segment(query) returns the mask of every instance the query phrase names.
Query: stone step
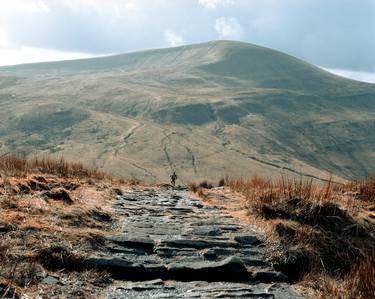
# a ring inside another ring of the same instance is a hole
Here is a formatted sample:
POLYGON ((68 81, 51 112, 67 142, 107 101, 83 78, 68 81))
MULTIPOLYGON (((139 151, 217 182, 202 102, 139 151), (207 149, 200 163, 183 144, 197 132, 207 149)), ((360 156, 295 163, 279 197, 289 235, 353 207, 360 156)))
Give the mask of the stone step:
POLYGON ((200 249, 211 248, 215 247, 226 248, 230 247, 234 248, 238 247, 239 244, 237 242, 228 240, 229 241, 206 240, 208 239, 177 239, 173 240, 162 240, 157 242, 157 246, 163 247, 182 248, 191 248, 200 249))
POLYGON ((271 288, 269 286, 260 284, 227 283, 215 282, 201 282, 197 281, 193 282, 181 282, 173 281, 165 282, 159 279, 155 279, 157 280, 138 282, 126 282, 121 287, 117 287, 113 293, 107 297, 109 299, 128 298, 261 298, 271 298, 294 299, 301 298, 289 289, 282 285, 273 284, 271 288))
POLYGON ((114 278, 121 279, 134 280, 167 279, 181 281, 223 281, 227 282, 244 281, 277 282, 287 282, 288 280, 286 276, 278 272, 268 271, 259 271, 252 273, 247 268, 245 263, 239 258, 234 255, 223 260, 211 262, 205 261, 199 262, 183 263, 183 262, 167 264, 136 263, 127 259, 115 257, 91 257, 86 259, 85 263, 89 269, 94 269, 105 270, 112 274, 114 278))
POLYGON ((96 269, 105 270, 112 274, 115 278, 120 279, 135 280, 166 279, 181 281, 192 281, 196 280, 209 281, 247 281, 251 279, 252 275, 248 271, 244 264, 239 258, 232 256, 221 261, 215 262, 176 263, 164 265, 140 264, 122 258, 112 257, 91 257, 86 259, 85 264, 91 269, 96 269))
POLYGON ((118 235, 120 236, 114 236, 107 238, 107 240, 114 243, 118 245, 120 245, 128 249, 130 248, 132 249, 136 249, 144 251, 146 253, 150 253, 150 254, 154 252, 154 242, 152 239, 146 238, 129 238, 123 235, 118 235))

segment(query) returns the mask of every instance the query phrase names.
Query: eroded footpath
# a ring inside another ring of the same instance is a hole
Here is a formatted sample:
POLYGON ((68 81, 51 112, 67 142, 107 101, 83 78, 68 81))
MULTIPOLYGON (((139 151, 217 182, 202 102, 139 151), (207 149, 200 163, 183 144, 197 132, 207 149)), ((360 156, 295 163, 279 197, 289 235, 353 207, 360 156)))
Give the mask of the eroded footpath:
POLYGON ((275 271, 265 258, 266 247, 261 234, 256 228, 243 224, 217 207, 204 205, 199 201, 192 198, 185 189, 173 190, 166 188, 142 188, 136 187, 118 196, 115 205, 116 210, 124 219, 121 231, 106 240, 104 250, 87 260, 89 267, 107 269, 117 281, 104 296, 108 298, 225 298, 232 297, 255 298, 301 298, 293 289, 284 275, 275 271))

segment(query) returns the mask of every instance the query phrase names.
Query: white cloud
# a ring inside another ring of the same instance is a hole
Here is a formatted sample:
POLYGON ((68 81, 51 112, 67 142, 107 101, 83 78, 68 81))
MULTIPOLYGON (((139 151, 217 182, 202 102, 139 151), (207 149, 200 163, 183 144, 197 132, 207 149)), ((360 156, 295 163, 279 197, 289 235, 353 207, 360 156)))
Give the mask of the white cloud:
POLYGON ((52 61, 65 60, 85 58, 93 57, 94 55, 89 53, 71 52, 62 51, 51 49, 47 49, 34 47, 24 46, 17 46, 13 44, 9 34, 6 30, 0 27, 0 66, 12 65, 25 63, 40 62, 52 61))
POLYGON ((49 7, 44 1, 40 0, 35 3, 35 4, 38 11, 43 11, 41 12, 49 13, 51 11, 49 7))
POLYGON ((235 17, 221 17, 217 19, 216 18, 215 27, 215 28, 221 39, 241 39, 242 35, 243 35, 243 31, 242 27, 235 17))
POLYGON ((127 2, 123 4, 125 9, 132 10, 137 10, 138 8, 138 6, 133 2, 127 2))
POLYGON ((5 13, 10 12, 18 12, 37 13, 49 13, 50 9, 46 2, 42 0, 31 1, 29 0, 14 0, 10 1, 1 1, 0 4, 0 11, 5 13))
POLYGON ((71 52, 67 52, 50 49, 37 48, 33 47, 24 47, 12 48, 0 48, 0 66, 19 64, 25 63, 38 62, 54 61, 63 60, 69 60, 74 59, 87 58, 95 56, 95 55, 87 53, 71 52))
POLYGON ((11 46, 11 41, 9 35, 7 31, 0 27, 0 48, 6 48, 11 46))
POLYGON ((198 0, 198 3, 204 7, 210 9, 215 9, 221 6, 229 6, 235 4, 235 0, 198 0))
POLYGON ((179 46, 185 43, 184 39, 179 35, 170 30, 165 30, 164 34, 165 38, 169 45, 170 46, 174 47, 179 46))
POLYGON ((106 1, 100 0, 59 0, 62 5, 74 11, 81 12, 94 11, 97 15, 102 15, 106 13, 115 13, 115 14, 138 11, 139 7, 139 3, 135 0, 120 0, 122 1, 114 0, 104 0, 106 1))
POLYGON ((353 71, 340 69, 336 69, 324 68, 326 70, 334 74, 351 79, 359 81, 371 83, 375 83, 375 70, 371 73, 372 72, 357 71, 353 71))

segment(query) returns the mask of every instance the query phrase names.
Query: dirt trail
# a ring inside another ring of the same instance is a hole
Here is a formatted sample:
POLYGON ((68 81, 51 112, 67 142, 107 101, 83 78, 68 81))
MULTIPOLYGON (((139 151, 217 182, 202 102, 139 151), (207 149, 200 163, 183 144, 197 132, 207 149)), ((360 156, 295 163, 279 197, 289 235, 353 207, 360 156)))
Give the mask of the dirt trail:
POLYGON ((190 196, 186 190, 172 190, 165 188, 141 188, 137 187, 126 191, 123 195, 117 197, 116 209, 124 220, 121 231, 106 240, 105 249, 97 256, 87 259, 88 264, 95 268, 104 268, 110 271, 117 283, 105 294, 106 298, 228 298, 232 297, 253 298, 301 298, 293 289, 284 275, 275 271, 264 257, 267 249, 263 240, 264 236, 254 227, 240 222, 216 206, 206 206, 190 196))
POLYGON ((144 126, 144 124, 138 123, 132 127, 127 131, 122 139, 122 145, 116 148, 114 154, 116 158, 117 156, 119 151, 126 147, 129 143, 128 144, 128 139, 132 137, 135 133, 138 130, 144 126))

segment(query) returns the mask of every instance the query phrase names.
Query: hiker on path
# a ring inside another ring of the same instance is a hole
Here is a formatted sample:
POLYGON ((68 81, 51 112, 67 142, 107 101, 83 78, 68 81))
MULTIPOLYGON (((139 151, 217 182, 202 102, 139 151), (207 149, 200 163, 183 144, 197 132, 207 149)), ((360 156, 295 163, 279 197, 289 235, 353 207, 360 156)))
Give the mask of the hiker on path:
POLYGON ((172 186, 175 187, 176 179, 177 181, 177 176, 175 172, 174 171, 172 175, 170 175, 171 183, 172 186))

